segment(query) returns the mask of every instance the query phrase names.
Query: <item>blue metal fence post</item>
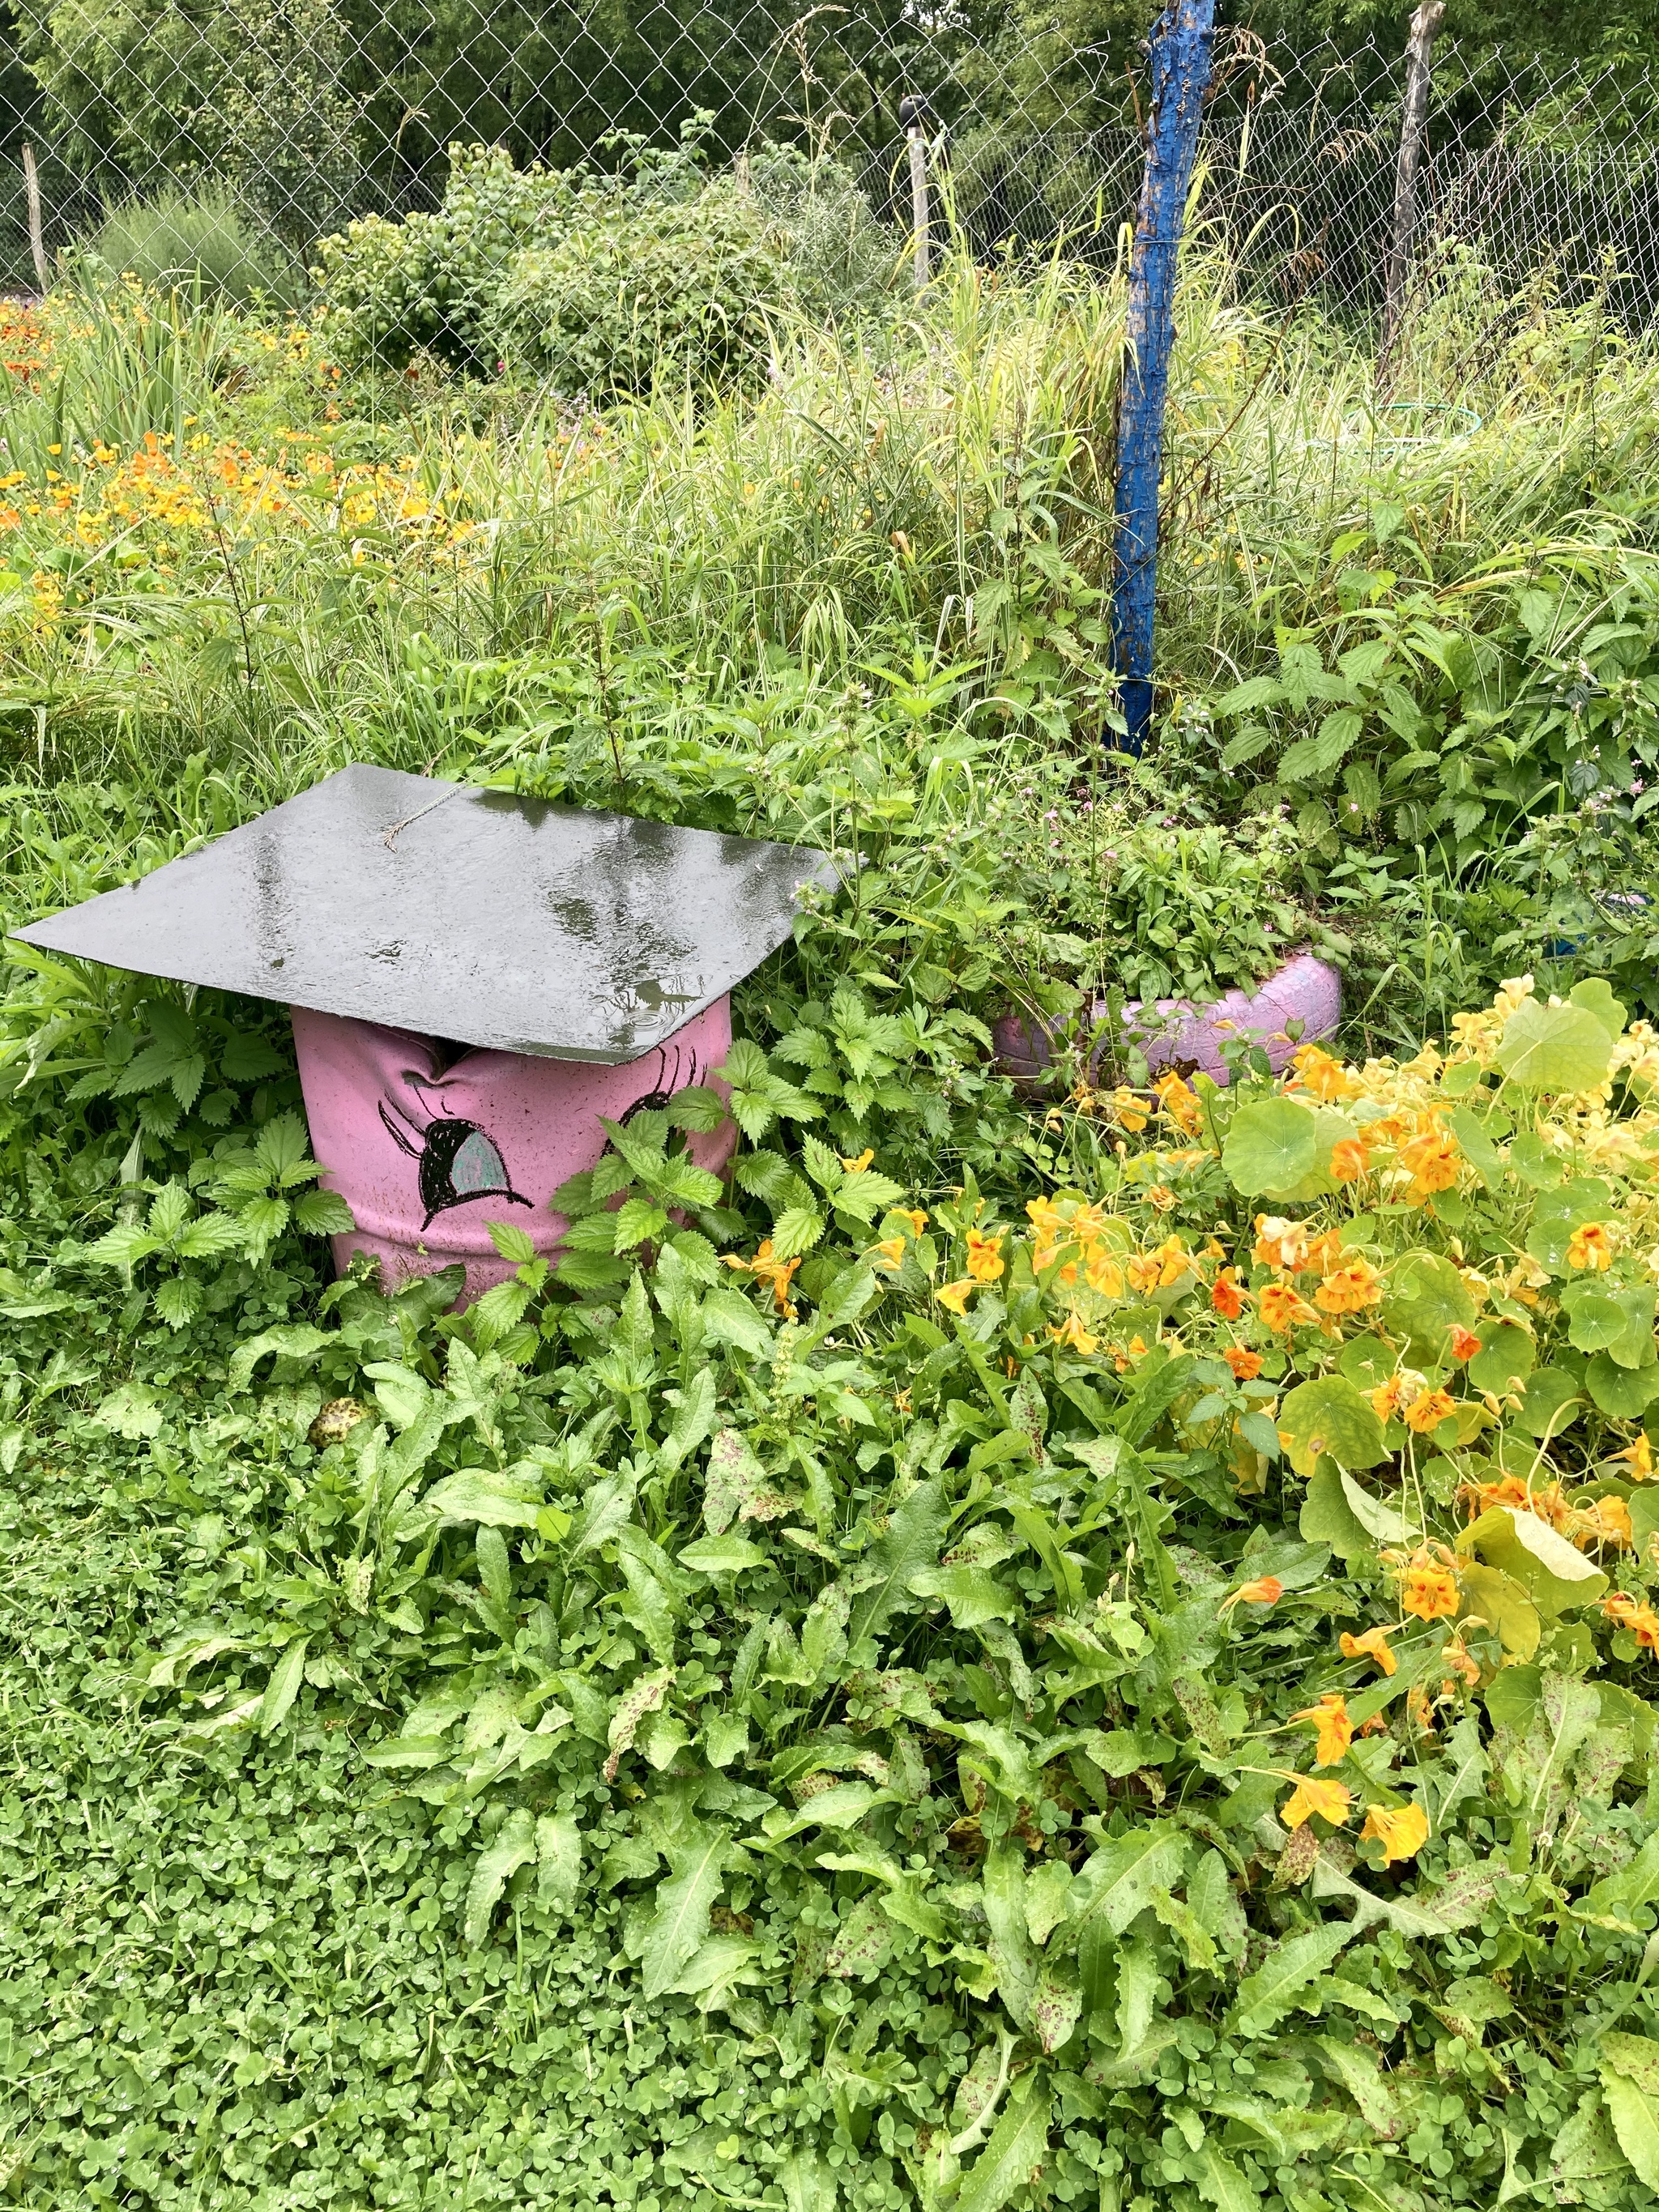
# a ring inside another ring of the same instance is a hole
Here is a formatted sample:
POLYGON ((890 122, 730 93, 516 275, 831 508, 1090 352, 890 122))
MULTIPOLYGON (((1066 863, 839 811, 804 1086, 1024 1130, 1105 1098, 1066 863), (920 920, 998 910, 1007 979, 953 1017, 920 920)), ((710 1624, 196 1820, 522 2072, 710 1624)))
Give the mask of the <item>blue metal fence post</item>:
POLYGON ((1159 489, 1177 257, 1205 93, 1210 82, 1214 0, 1170 0, 1155 26, 1151 44, 1152 106, 1146 165, 1136 218, 1127 310, 1127 349, 1119 402, 1115 520, 1114 645, 1131 752, 1140 753, 1151 726, 1159 489))

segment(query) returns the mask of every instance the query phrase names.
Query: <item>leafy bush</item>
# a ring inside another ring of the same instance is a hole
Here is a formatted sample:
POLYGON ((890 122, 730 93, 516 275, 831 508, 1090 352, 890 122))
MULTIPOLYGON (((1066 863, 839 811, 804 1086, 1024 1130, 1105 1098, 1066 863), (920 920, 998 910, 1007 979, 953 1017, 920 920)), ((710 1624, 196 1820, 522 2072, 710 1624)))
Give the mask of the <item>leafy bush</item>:
POLYGON ((730 185, 710 185, 690 200, 642 198, 629 188, 597 179, 580 183, 558 212, 551 243, 530 246, 514 259, 501 284, 486 327, 502 355, 545 374, 560 391, 598 395, 648 390, 654 380, 717 376, 751 362, 767 343, 767 316, 789 300, 789 273, 772 225, 755 195, 730 185))
POLYGON ((242 307, 261 300, 281 308, 296 305, 301 289, 287 255, 270 234, 256 227, 232 195, 209 186, 193 194, 171 192, 147 200, 132 200, 111 210, 80 252, 86 266, 111 278, 131 274, 149 292, 195 291, 242 307))
POLYGON ((657 377, 713 376, 742 367, 765 347, 769 317, 798 307, 821 313, 870 304, 891 262, 862 198, 841 176, 776 149, 757 156, 750 179, 704 173, 691 126, 681 149, 666 155, 632 142, 625 173, 516 171, 501 149, 453 148, 450 179, 441 209, 395 222, 372 216, 321 242, 317 272, 331 332, 344 351, 401 365, 416 348, 476 370, 507 359, 550 378, 561 392, 600 394, 647 390, 657 377))

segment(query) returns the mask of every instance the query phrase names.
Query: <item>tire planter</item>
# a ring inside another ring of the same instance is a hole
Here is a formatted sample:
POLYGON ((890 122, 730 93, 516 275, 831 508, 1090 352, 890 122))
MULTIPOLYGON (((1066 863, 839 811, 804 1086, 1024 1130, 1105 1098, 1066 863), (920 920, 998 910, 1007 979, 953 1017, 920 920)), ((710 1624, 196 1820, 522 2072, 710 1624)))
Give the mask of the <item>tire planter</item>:
MULTIPOLYGON (((1230 1078, 1221 1051, 1223 1042, 1243 1036, 1262 1046, 1275 1073, 1282 1071, 1301 1044, 1327 1041, 1339 1026, 1342 1009, 1341 974, 1334 965, 1304 951, 1291 957, 1254 993, 1232 990, 1202 1007, 1182 999, 1125 1004, 1120 1043, 1138 1047, 1153 1073, 1173 1066, 1193 1066, 1224 1086, 1230 1078), (1285 1024, 1299 1020, 1302 1034, 1294 1041, 1286 1034, 1285 1024)), ((1061 1048, 1056 1026, 1035 1012, 1012 1011, 993 1025, 996 1064, 1024 1091, 1047 1089, 1061 1048)), ((1093 1077, 1108 1048, 1104 1041, 1090 1055, 1089 1071, 1093 1077)), ((1097 1026, 1108 1017, 1104 1000, 1095 1001, 1090 1017, 1097 1026)))
MULTIPOLYGON (((553 1192, 574 1172, 596 1166, 609 1142, 600 1118, 622 1122, 643 1106, 662 1106, 675 1091, 699 1083, 724 1092, 710 1073, 731 1051, 730 996, 722 997, 641 1059, 611 1066, 480 1048, 446 1054, 430 1036, 295 1006, 291 1016, 313 1156, 326 1164, 323 1184, 346 1200, 356 1228, 332 1238, 336 1266, 342 1273, 359 1251, 378 1258, 386 1289, 459 1261, 466 1269, 463 1305, 514 1273, 488 1234, 490 1222, 522 1226, 539 1257, 555 1257, 568 1224, 549 1205, 553 1192)), ((690 1135, 688 1152, 698 1165, 720 1172, 733 1152, 737 1131, 729 1119, 718 1130, 690 1135)))

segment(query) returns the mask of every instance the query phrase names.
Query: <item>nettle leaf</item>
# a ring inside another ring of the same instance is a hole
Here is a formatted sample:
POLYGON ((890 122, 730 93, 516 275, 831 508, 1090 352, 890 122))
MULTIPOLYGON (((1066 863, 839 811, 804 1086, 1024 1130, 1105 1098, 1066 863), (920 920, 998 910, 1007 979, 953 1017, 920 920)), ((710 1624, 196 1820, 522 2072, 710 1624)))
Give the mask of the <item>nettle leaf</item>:
POLYGON ((1243 1107, 1234 1115, 1223 1145, 1222 1164, 1235 1188, 1249 1197, 1291 1189, 1315 1171, 1319 1154, 1319 1126, 1314 1112, 1288 1099, 1276 1098, 1243 1107))
POLYGON ((1522 1088, 1559 1094, 1577 1094, 1600 1085, 1607 1078, 1613 1040, 1601 1019, 1589 1007, 1569 1002, 1553 1007, 1529 998, 1507 1020, 1497 1053, 1498 1063, 1507 1076, 1522 1088))

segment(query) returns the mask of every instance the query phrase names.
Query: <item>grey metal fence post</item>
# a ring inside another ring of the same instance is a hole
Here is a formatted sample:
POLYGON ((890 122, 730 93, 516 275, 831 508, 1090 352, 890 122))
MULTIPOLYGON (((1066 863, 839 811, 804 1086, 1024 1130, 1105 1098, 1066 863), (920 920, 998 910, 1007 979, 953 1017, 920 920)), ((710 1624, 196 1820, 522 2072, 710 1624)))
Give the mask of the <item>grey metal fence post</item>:
POLYGON ((930 216, 927 159, 927 120, 930 105, 925 94, 905 95, 899 106, 899 119, 907 131, 909 178, 911 191, 915 287, 919 295, 926 289, 930 279, 930 216))
POLYGON ((1170 0, 1153 30, 1151 52, 1152 104, 1146 163, 1136 219, 1127 313, 1126 353, 1119 404, 1115 527, 1114 647, 1131 752, 1140 753, 1152 724, 1153 641, 1161 462, 1178 252, 1205 93, 1210 82, 1214 0, 1170 0))

